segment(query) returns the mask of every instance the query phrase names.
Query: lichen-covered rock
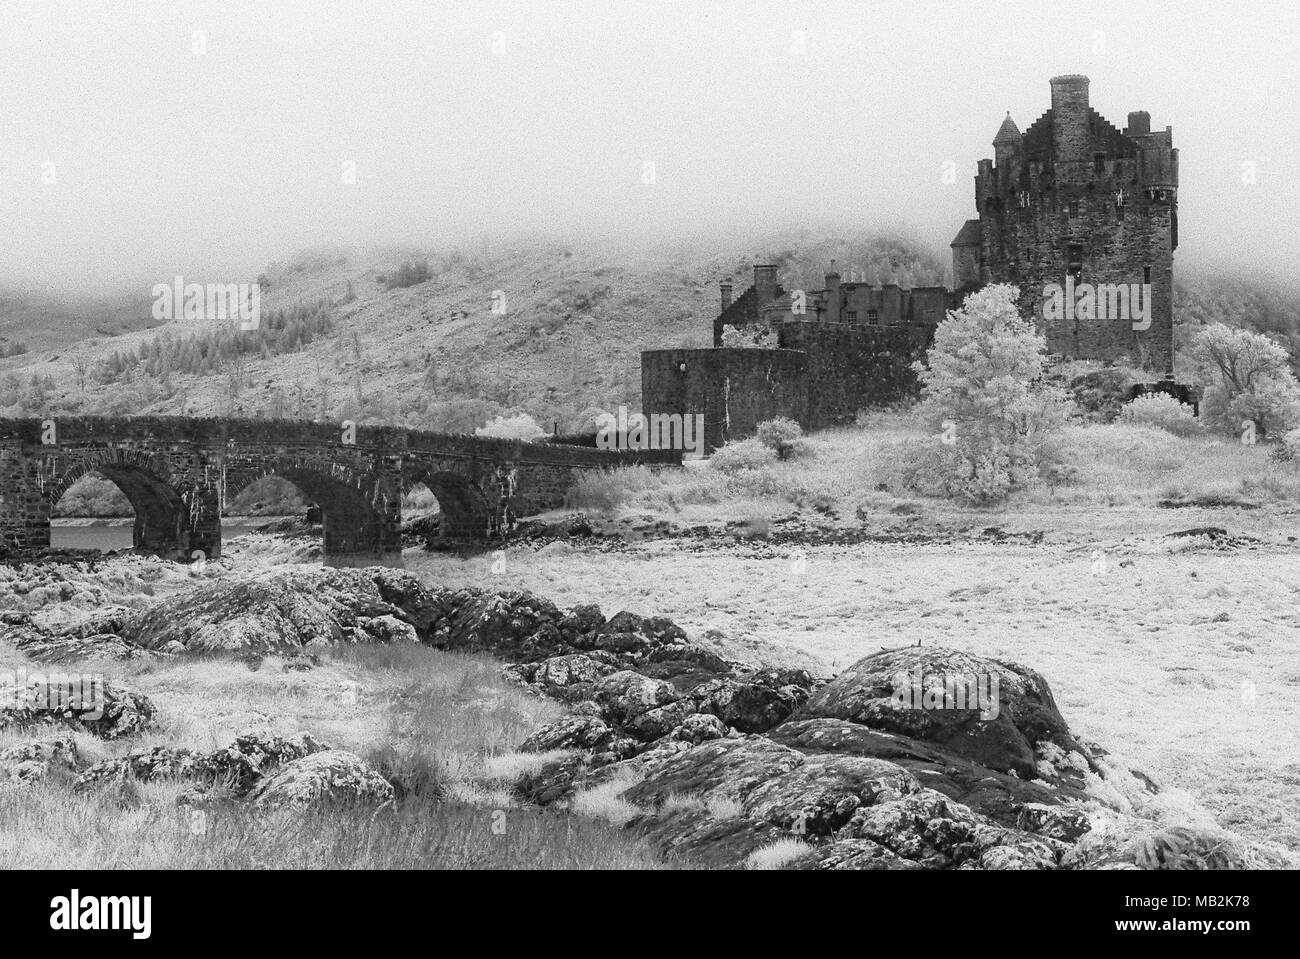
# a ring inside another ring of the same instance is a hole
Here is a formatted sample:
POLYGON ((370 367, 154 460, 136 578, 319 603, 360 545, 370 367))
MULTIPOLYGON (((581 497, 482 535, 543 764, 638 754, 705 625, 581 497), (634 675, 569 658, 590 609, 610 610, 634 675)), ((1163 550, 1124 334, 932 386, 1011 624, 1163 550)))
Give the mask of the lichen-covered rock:
POLYGON ((577 715, 566 717, 538 728, 517 747, 522 752, 546 752, 563 749, 578 749, 593 750, 609 742, 613 734, 611 727, 598 717, 577 715))
POLYGON ((695 705, 695 711, 711 713, 717 716, 725 723, 745 733, 764 732, 778 725, 793 713, 801 701, 795 689, 776 688, 760 682, 744 682, 725 677, 707 681, 691 691, 689 696, 695 705))
POLYGON ((925 867, 903 858, 880 844, 867 839, 845 839, 813 847, 808 856, 802 857, 791 864, 791 868, 802 870, 917 870, 925 867))
POLYGON ((393 800, 393 786, 355 754, 344 750, 326 750, 296 759, 284 765, 256 785, 248 797, 251 804, 258 809, 300 808, 318 804, 378 804, 393 800))
POLYGON ((897 799, 920 790, 920 785, 912 775, 896 765, 883 760, 856 757, 812 756, 793 768, 758 785, 744 800, 744 810, 749 817, 768 821, 798 835, 819 836, 830 835, 845 824, 860 807, 897 799))
POLYGON ((90 675, 33 674, 17 677, 7 685, 0 685, 0 728, 10 727, 24 729, 44 724, 56 723, 87 731, 100 738, 112 740, 137 734, 152 727, 156 713, 155 707, 147 697, 90 675))
POLYGON ((695 713, 685 717, 680 724, 668 734, 668 738, 692 745, 723 738, 732 733, 731 729, 714 715, 705 713, 695 713))
POLYGON ((1040 803, 1026 803, 1021 807, 1017 817, 1017 826, 1023 830, 1066 842, 1075 842, 1091 829, 1091 819, 1081 808, 1061 805, 1048 805, 1040 803))
POLYGON ((545 691, 564 689, 572 686, 591 683, 616 671, 616 667, 583 653, 574 653, 549 658, 538 663, 530 681, 541 685, 545 691))
POLYGON ((357 622, 358 633, 376 642, 397 644, 404 643, 415 643, 420 640, 414 625, 391 614, 372 617, 358 617, 357 622))
POLYGON ((836 838, 866 838, 885 846, 902 857, 935 868, 951 868, 978 856, 980 852, 976 831, 981 822, 972 812, 933 790, 924 789, 898 799, 859 808, 836 838))
POLYGON ((646 711, 627 721, 624 727, 628 733, 643 742, 652 742, 667 735, 677 728, 691 715, 696 715, 693 703, 687 700, 679 700, 646 711))
POLYGON ((69 735, 17 744, 0 750, 0 782, 12 782, 30 784, 42 782, 53 768, 75 769, 77 758, 77 750, 75 742, 69 735))
POLYGON ((222 783, 236 795, 243 795, 261 780, 268 771, 280 765, 330 748, 306 734, 285 738, 257 733, 248 733, 239 737, 229 746, 207 753, 187 749, 158 746, 94 764, 81 773, 73 789, 83 791, 128 778, 144 782, 169 778, 191 781, 202 784, 222 783))
MULTIPOLYGON (((647 777, 623 794, 623 798, 636 804, 655 805, 673 795, 695 797, 700 799, 721 798, 742 801, 762 783, 805 762, 801 754, 759 736, 750 736, 742 739, 723 739, 707 742, 669 756, 648 772, 647 777)), ((632 762, 644 759, 644 755, 632 762)))
POLYGON ((629 670, 622 670, 601 678, 591 685, 591 699, 600 705, 606 718, 615 723, 624 723, 650 710, 677 701, 681 697, 672 684, 662 680, 656 680, 629 670))

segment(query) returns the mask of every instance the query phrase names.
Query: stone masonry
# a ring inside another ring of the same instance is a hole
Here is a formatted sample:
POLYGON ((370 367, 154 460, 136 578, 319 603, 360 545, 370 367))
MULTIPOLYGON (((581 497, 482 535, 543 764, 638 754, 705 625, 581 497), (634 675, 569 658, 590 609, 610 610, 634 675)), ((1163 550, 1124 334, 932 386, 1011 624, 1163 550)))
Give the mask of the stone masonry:
POLYGON ((562 506, 580 471, 643 463, 681 464, 680 451, 654 450, 620 452, 465 436, 450 436, 396 428, 359 426, 350 431, 333 425, 282 421, 142 417, 134 418, 62 417, 55 419, 0 419, 0 556, 28 555, 49 547, 53 507, 75 480, 94 470, 123 490, 135 510, 135 548, 176 559, 217 558, 221 551, 221 515, 226 502, 254 480, 273 475, 289 480, 321 508, 326 555, 386 556, 400 552, 401 498, 417 483, 425 483, 438 499, 446 535, 484 538, 508 529, 515 518, 562 506))

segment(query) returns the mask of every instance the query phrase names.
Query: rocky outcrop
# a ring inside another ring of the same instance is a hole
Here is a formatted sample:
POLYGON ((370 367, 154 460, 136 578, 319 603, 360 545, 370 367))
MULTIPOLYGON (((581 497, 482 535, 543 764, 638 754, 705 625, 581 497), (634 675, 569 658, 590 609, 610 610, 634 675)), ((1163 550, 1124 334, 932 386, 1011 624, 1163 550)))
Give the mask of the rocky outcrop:
MULTIPOLYGON (((748 862, 776 862, 800 869, 917 869, 1224 868, 1277 863, 1273 855, 1211 826, 1167 823, 1141 814, 1158 806, 1156 784, 1071 733, 1043 676, 1019 664, 933 647, 883 651, 863 659, 829 682, 799 670, 765 669, 724 659, 663 618, 621 612, 607 619, 595 605, 564 610, 530 592, 427 588, 408 572, 374 569, 269 571, 240 581, 206 581, 141 613, 119 612, 59 633, 21 622, 29 654, 38 647, 50 654, 106 635, 116 645, 161 656, 221 648, 257 656, 275 651, 308 669, 316 646, 333 643, 423 643, 455 651, 490 653, 506 661, 501 674, 528 691, 567 703, 571 715, 535 730, 519 748, 546 756, 511 784, 520 801, 562 808, 588 789, 616 795, 635 810, 626 825, 660 848, 704 865, 736 867, 748 862), (764 851, 779 840, 791 840, 769 857, 764 851)), ((393 787, 354 755, 329 749, 307 736, 289 740, 253 736, 211 753, 157 746, 93 765, 77 781, 81 790, 124 779, 181 778, 194 785, 184 801, 197 803, 218 784, 266 809, 318 802, 386 802, 393 787)), ((104 730, 133 730, 153 707, 119 694, 120 708, 104 730)), ((45 761, 44 753, 9 765, 45 761)))
POLYGON ((541 680, 561 668, 547 663, 507 667, 515 680, 574 704, 577 714, 538 730, 522 747, 538 751, 567 750, 521 779, 515 792, 528 803, 565 805, 580 791, 625 783, 618 796, 641 811, 627 825, 660 848, 704 865, 738 867, 781 839, 800 841, 778 858, 791 869, 940 869, 1181 868, 1277 863, 1270 853, 1201 827, 1166 828, 1134 811, 1154 801, 1159 790, 1146 776, 1116 763, 1100 748, 1076 738, 1060 714, 1044 677, 1018 664, 937 648, 886 651, 864 658, 827 684, 803 675, 710 663, 704 677, 684 672, 663 682, 638 670, 651 659, 630 641, 614 655, 637 657, 618 672, 563 667, 564 683, 541 680), (958 698, 958 687, 983 694, 958 698))
POLYGON ((160 746, 134 751, 126 755, 93 764, 78 777, 74 789, 81 792, 129 779, 144 782, 166 779, 184 780, 201 787, 220 785, 236 796, 244 796, 259 783, 269 770, 330 748, 306 734, 285 738, 257 733, 247 733, 240 736, 229 746, 210 752, 160 746))

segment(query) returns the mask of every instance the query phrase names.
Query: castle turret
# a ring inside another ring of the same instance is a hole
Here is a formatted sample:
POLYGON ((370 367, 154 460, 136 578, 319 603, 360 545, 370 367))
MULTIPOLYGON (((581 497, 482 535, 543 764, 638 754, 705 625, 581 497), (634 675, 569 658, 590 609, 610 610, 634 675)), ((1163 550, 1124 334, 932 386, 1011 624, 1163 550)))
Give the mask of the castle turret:
POLYGON ((721 302, 721 309, 725 312, 730 306, 732 302, 733 292, 733 285, 730 278, 726 278, 720 282, 721 302))
POLYGON ((1021 132, 1008 111, 993 141, 996 163, 1001 166, 1005 158, 1020 151, 1022 139, 1021 132))

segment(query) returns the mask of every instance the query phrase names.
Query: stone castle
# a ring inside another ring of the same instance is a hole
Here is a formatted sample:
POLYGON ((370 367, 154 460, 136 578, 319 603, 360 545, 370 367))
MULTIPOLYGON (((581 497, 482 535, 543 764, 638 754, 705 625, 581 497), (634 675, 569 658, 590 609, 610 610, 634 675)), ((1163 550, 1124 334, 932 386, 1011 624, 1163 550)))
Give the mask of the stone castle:
POLYGON ((852 421, 861 410, 914 397, 919 385, 911 364, 925 356, 938 323, 972 291, 990 283, 1013 283, 1021 289, 1021 313, 1034 317, 1052 353, 1068 358, 1130 363, 1163 375, 1162 388, 1173 388, 1172 265, 1177 239, 1177 150, 1172 147, 1172 128, 1153 133, 1146 111, 1131 112, 1123 133, 1089 106, 1087 77, 1071 75, 1051 79, 1051 108, 1022 134, 1008 113, 994 139, 994 158, 979 160, 975 184, 977 218, 967 220, 951 244, 953 289, 844 282, 832 263, 821 290, 784 290, 773 265, 755 265, 753 285, 734 298, 730 279, 721 282, 721 310, 713 323, 713 349, 648 350, 642 354, 642 395, 644 412, 704 414, 706 451, 751 434, 761 421, 783 415, 812 430, 852 421), (1136 322, 1125 310, 1051 309, 1043 292, 1050 283, 1074 292, 1110 291, 1117 306, 1119 287, 1142 298, 1143 316, 1136 322), (725 327, 766 331, 775 348, 724 347, 725 327))

